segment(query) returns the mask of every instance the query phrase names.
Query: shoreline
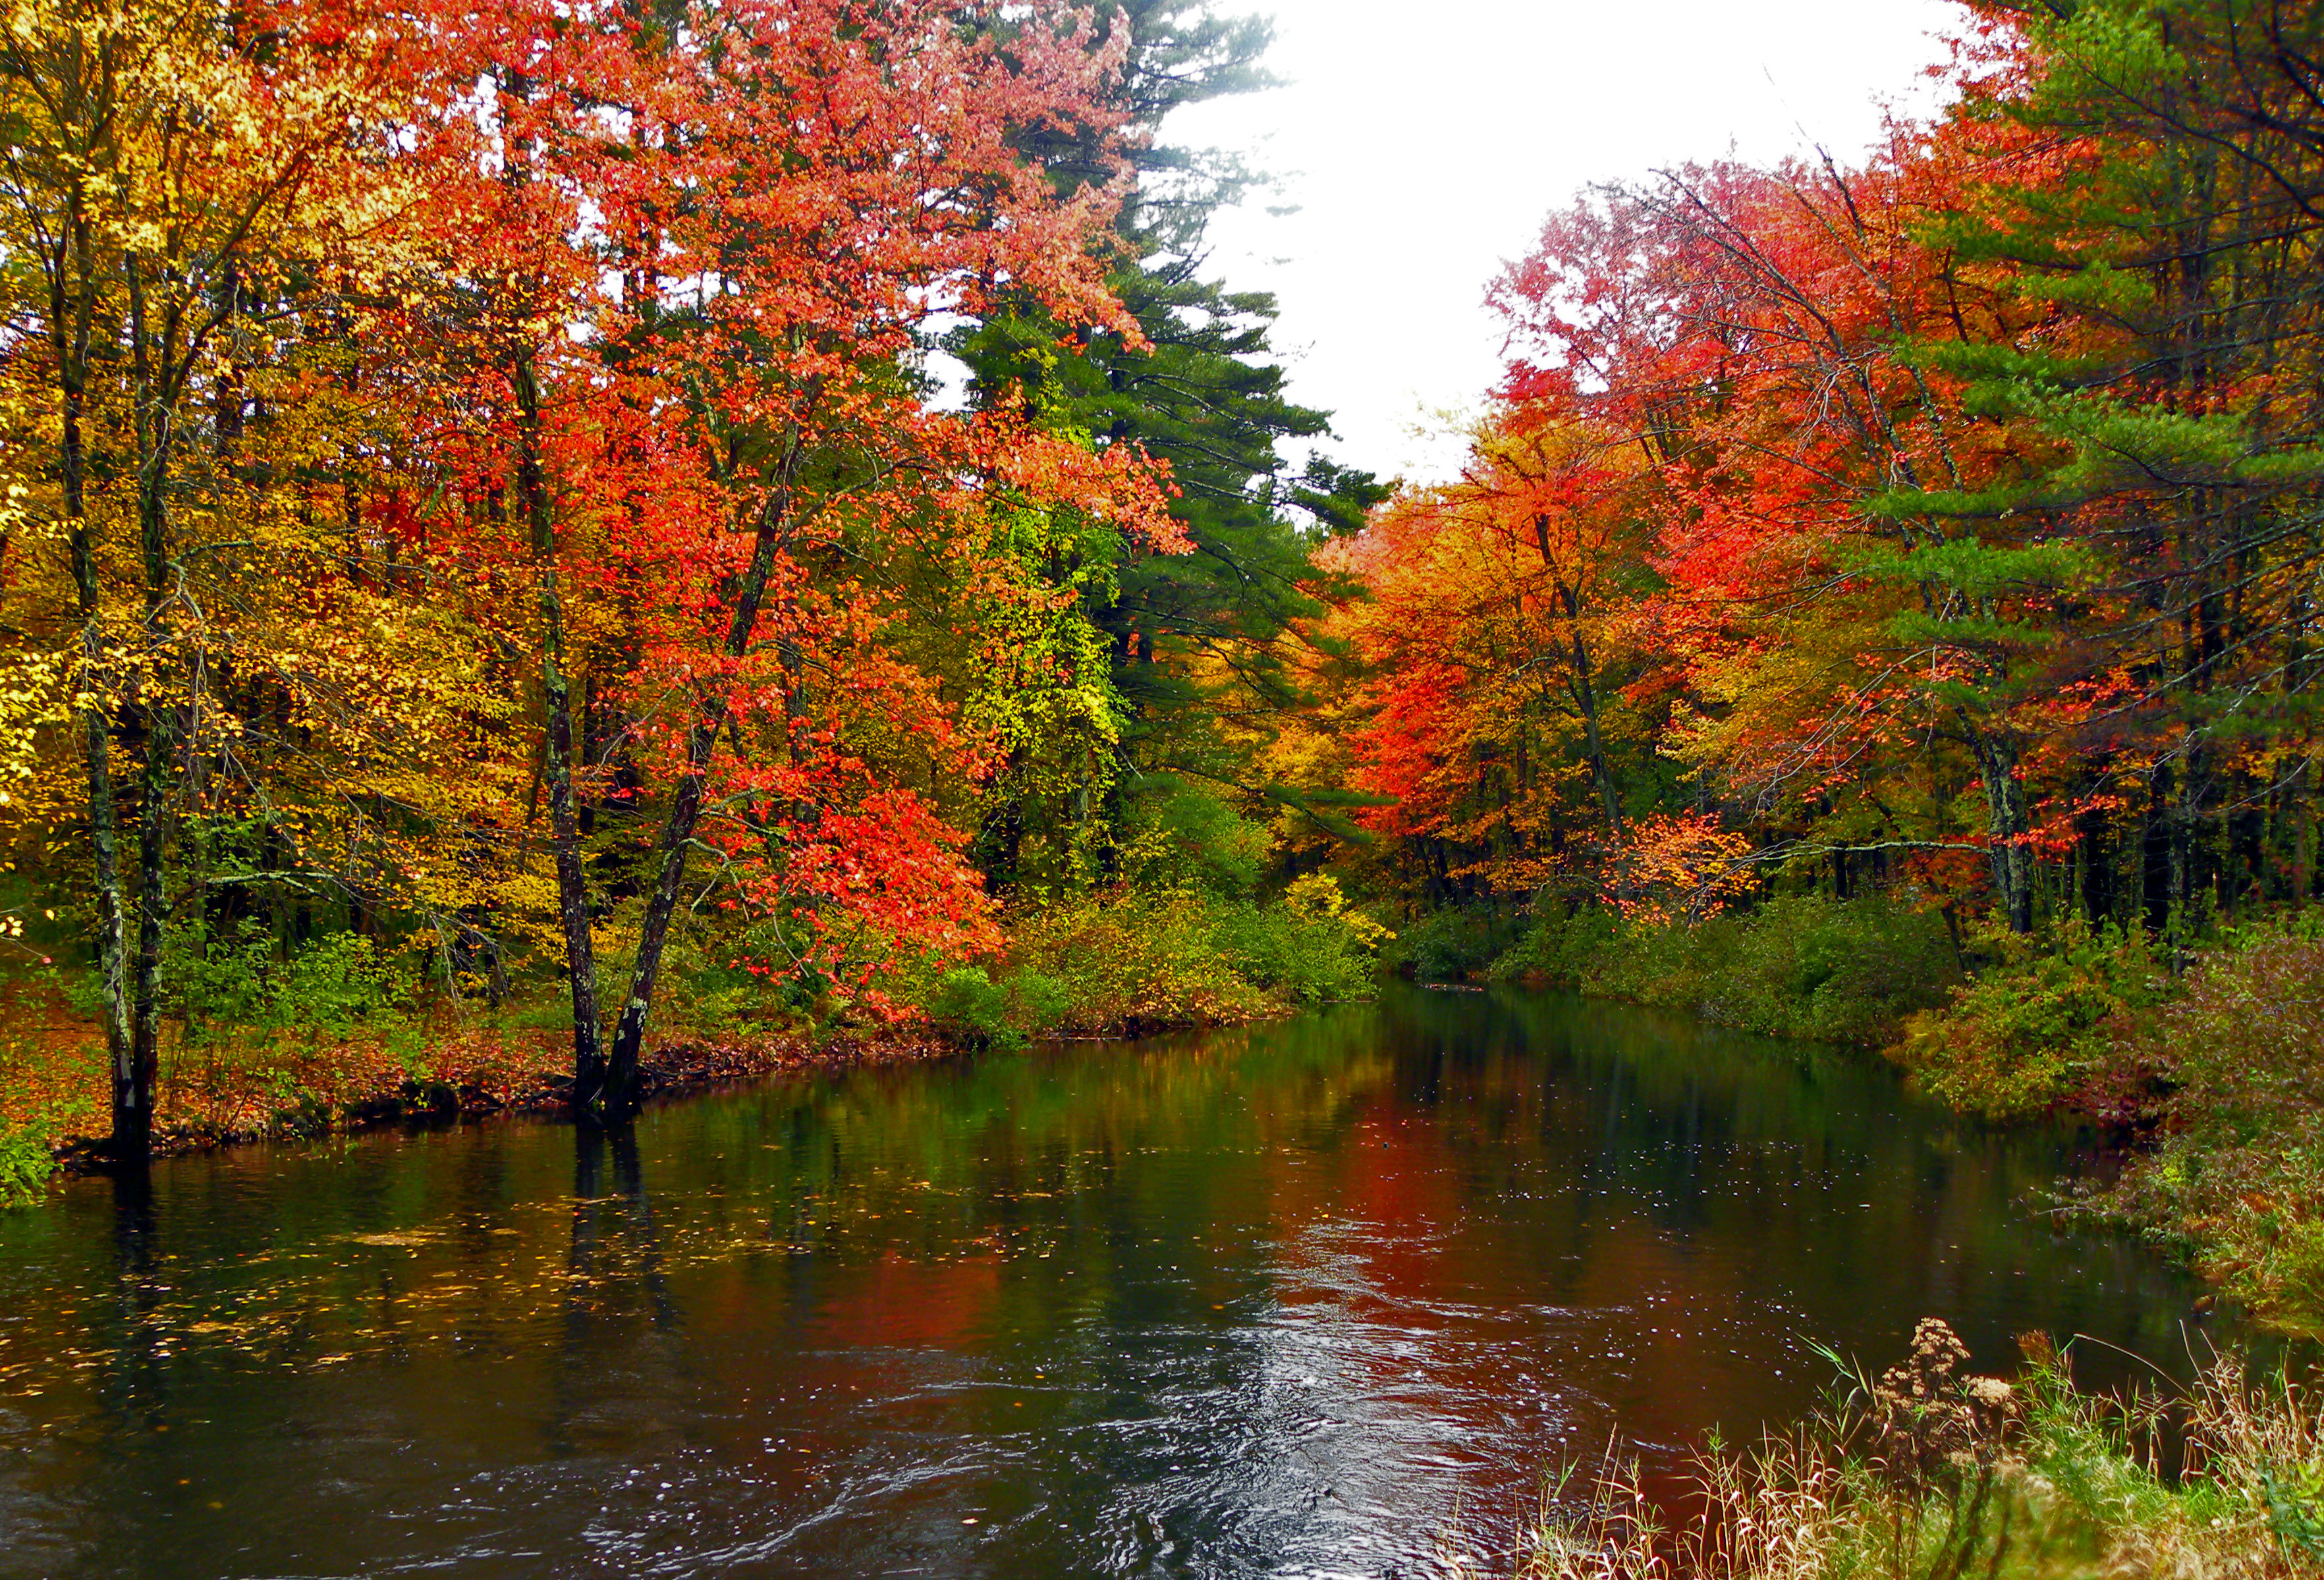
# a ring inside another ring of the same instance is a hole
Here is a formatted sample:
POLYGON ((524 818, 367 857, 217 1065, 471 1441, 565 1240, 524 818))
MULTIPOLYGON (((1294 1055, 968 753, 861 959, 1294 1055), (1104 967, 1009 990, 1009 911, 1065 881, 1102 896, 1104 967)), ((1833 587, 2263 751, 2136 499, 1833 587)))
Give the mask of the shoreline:
MULTIPOLYGON (((228 1129, 184 1125, 156 1132, 151 1153, 153 1162, 247 1145, 355 1134, 442 1121, 506 1116, 569 1116, 569 1076, 553 1075, 496 1090, 476 1083, 408 1081, 396 1093, 370 1096, 327 1116, 228 1129)), ((650 1051, 641 1059, 641 1106, 777 1078, 934 1062, 966 1056, 971 1051, 941 1037, 842 1033, 820 1040, 797 1033, 757 1043, 677 1042, 650 1051)), ((72 1135, 52 1149, 59 1178, 78 1178, 114 1172, 104 1136, 72 1135)))
MULTIPOLYGON (((445 1079, 407 1075, 391 1087, 383 1081, 325 1108, 309 1096, 301 1108, 281 1108, 249 1124, 166 1123, 156 1127, 150 1155, 152 1161, 263 1144, 292 1142, 492 1116, 569 1116, 570 1075, 557 1068, 556 1034, 511 1038, 496 1033, 467 1049, 488 1045, 494 1051, 484 1067, 461 1070, 463 1043, 453 1038, 438 1043, 445 1079)), ((899 1067, 976 1057, 987 1048, 925 1025, 913 1031, 843 1030, 822 1035, 795 1032, 762 1038, 724 1042, 683 1038, 648 1051, 641 1061, 641 1106, 779 1078, 899 1067)), ((1300 1011, 1285 1006, 1273 1015, 1196 1023, 1140 1016, 1100 1032, 1061 1033, 1029 1040, 1028 1045, 1067 1047, 1116 1043, 1286 1018, 1300 1011)), ((105 1135, 67 1133, 49 1147, 58 1180, 113 1173, 105 1135)), ((183 1107, 193 1100, 182 1089, 190 1078, 165 1076, 161 1088, 166 1106, 183 1107)), ((358 1044, 336 1044, 318 1053, 343 1052, 358 1044)))

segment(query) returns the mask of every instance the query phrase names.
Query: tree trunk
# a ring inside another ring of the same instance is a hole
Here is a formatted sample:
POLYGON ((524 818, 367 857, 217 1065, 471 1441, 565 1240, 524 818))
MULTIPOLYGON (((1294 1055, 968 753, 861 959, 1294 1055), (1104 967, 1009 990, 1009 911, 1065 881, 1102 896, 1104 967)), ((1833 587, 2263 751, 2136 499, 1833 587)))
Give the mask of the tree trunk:
MULTIPOLYGON (((152 1107, 158 1071, 161 1011, 160 979, 168 905, 165 861, 175 762, 175 699, 160 686, 139 699, 141 766, 137 849, 137 936, 128 986, 132 1007, 130 1081, 140 1131, 134 1141, 137 1156, 150 1153, 152 1107)), ((139 435, 142 452, 138 491, 140 545, 144 583, 143 635, 149 652, 166 655, 176 644, 169 612, 172 572, 168 555, 167 487, 174 434, 166 400, 146 396, 154 382, 141 346, 139 435)), ((167 670, 157 666, 155 679, 167 670)))
POLYGON ((1020 785, 1027 750, 1021 746, 1011 748, 996 780, 1002 798, 983 813, 971 853, 992 893, 1001 894, 1014 890, 1019 881, 1026 820, 1026 800, 1020 785))
POLYGON ((1550 540, 1548 518, 1536 515, 1533 520, 1537 553, 1572 628, 1571 645, 1575 674, 1570 690, 1584 728, 1585 749, 1612 837, 1618 844, 1628 837, 1618 789, 1604 754, 1600 725, 1598 699, 1587 645, 1582 630, 1579 592, 1575 585, 1561 574, 1550 540))
POLYGON ((1989 860, 1997 893, 2006 924, 2012 932, 2023 935, 2032 932, 2034 914, 2034 854, 2026 838, 2031 827, 2015 744, 1965 721, 1981 775, 1988 814, 1989 860))
MULTIPOLYGON (((706 694, 689 729, 686 767, 659 840, 659 870, 643 917, 630 988, 613 1040, 603 1105, 609 1116, 626 1115, 636 1107, 642 1043, 675 906, 683 882, 715 740, 731 713, 724 692, 706 694)), ((776 558, 791 523, 788 482, 762 508, 754 537, 752 556, 737 589, 724 648, 728 658, 739 660, 749 652, 776 558)))
POLYGON ((95 236, 79 192, 69 195, 60 245, 49 258, 49 335, 56 362, 60 400, 59 473, 69 562, 81 628, 80 673, 73 717, 87 779, 89 837, 97 908, 96 945, 112 1093, 111 1151, 118 1162, 140 1163, 151 1154, 151 1089, 136 1079, 128 980, 128 901, 121 881, 118 812, 110 758, 114 725, 111 711, 101 699, 106 687, 102 592, 86 505, 88 465, 85 424, 89 351, 97 298, 95 236))
POLYGON ((2312 822, 2307 792, 2311 762, 2304 760, 2287 788, 2285 815, 2290 824, 2292 850, 2290 877, 2290 898, 2294 910, 2304 910, 2310 903, 2313 857, 2312 822))
POLYGON ((69 563, 82 625, 82 679, 75 690, 88 700, 76 707, 74 716, 88 782, 89 835, 98 908, 97 947, 112 1093, 111 1151, 117 1161, 133 1163, 150 1155, 151 1090, 137 1080, 127 980, 127 904, 120 876, 118 814, 110 762, 112 721, 98 698, 104 686, 101 592, 85 504, 86 454, 81 423, 84 394, 77 381, 68 376, 62 393, 61 490, 69 563))
POLYGON ((1598 701, 1585 644, 1577 632, 1572 641, 1576 677, 1572 692, 1583 723, 1586 749, 1612 838, 1618 843, 1626 839, 1626 827, 1618 788, 1604 754, 1600 727, 1598 701))
MULTIPOLYGON (((111 886, 122 905, 119 947, 124 964, 108 976, 108 991, 119 993, 121 1003, 108 1005, 109 1019, 119 1024, 125 1045, 115 1046, 113 1070, 114 1151, 119 1162, 140 1165, 150 1157, 159 1052, 161 1006, 160 974, 168 909, 166 863, 170 801, 174 786, 174 702, 161 681, 168 667, 162 663, 142 683, 133 702, 139 756, 138 835, 135 850, 137 926, 133 950, 118 872, 118 813, 106 786, 115 867, 111 886)), ((169 558, 167 496, 176 436, 172 415, 175 319, 166 313, 158 325, 147 315, 143 262, 126 252, 120 259, 129 312, 139 556, 143 582, 142 642, 148 654, 169 655, 177 644, 169 612, 174 572, 169 558)))
POLYGON ((164 703, 141 709, 144 727, 138 812, 137 865, 137 938, 127 984, 132 1013, 127 1093, 115 1082, 116 1137, 125 1116, 135 1129, 120 1155, 143 1157, 150 1152, 152 1096, 158 1074, 161 1010, 161 965, 168 906, 165 866, 173 746, 169 706, 164 703))
POLYGON ((2175 795, 2166 818, 2167 859, 2172 904, 2176 917, 2175 934, 2182 942, 2192 940, 2202 923, 2194 902, 2200 876, 2195 835, 2199 810, 2197 779, 2200 767, 2198 749, 2190 745, 2181 772, 2176 777, 2175 795))
POLYGON ((565 940, 573 1023, 574 1070, 571 1102, 577 1114, 596 1112, 607 1079, 591 923, 574 785, 575 736, 561 589, 558 574, 555 511, 540 458, 540 390, 530 360, 518 366, 516 383, 521 410, 518 488, 527 519, 538 574, 537 601, 543 627, 541 657, 545 720, 544 779, 549 791, 552 852, 558 877, 560 926, 565 940))

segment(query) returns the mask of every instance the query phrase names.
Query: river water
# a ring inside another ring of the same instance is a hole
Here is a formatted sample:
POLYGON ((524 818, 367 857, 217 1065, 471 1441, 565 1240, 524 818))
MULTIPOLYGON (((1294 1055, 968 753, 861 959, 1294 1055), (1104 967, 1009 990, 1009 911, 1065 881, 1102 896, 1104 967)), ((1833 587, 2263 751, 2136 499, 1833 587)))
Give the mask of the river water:
POLYGON ((671 1102, 613 1139, 531 1119, 188 1157, 160 1165, 143 1200, 82 1180, 38 1209, 0 1215, 0 1575, 1110 1576, 1425 1575, 1452 1524, 1489 1548, 1556 1465, 1619 1451, 1662 1476, 1708 1428, 1737 1439, 1809 1409, 1833 1376, 1816 1343, 1885 1365, 1923 1314, 1951 1320, 1986 1364, 2007 1364, 2016 1332, 2074 1333, 2087 1381, 2130 1366, 2106 1344, 2172 1361, 2204 1341, 2192 1286, 2126 1238, 2057 1230, 2032 1198, 2068 1155, 2068 1137, 1996 1134, 1914 1102, 1865 1060, 1560 996, 1397 988, 1380 1000, 1257 1028, 840 1075, 671 1102))

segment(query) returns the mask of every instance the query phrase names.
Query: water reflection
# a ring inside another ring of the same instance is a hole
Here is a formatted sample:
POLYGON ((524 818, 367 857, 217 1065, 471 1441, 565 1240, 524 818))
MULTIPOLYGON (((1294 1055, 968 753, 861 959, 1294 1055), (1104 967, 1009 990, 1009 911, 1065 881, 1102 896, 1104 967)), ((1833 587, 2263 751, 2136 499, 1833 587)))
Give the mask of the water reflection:
POLYGON ((682 1447, 683 1354, 678 1311, 667 1277, 634 1127, 627 1124, 611 1131, 591 1125, 571 1129, 574 1155, 569 1246, 565 1267, 562 1330, 546 1441, 552 1455, 569 1458, 604 1445, 665 1451, 682 1447))
POLYGON ((133 1208, 86 1181, 53 1208, 0 1219, 0 1574, 372 1574, 450 1565, 464 1574, 1383 1575, 1420 1572, 1457 1500, 1469 1529, 1490 1533, 1561 1456, 1587 1461, 1611 1439, 1663 1468, 1714 1423, 1734 1436, 1800 1411, 1826 1380, 1812 1341, 1886 1359, 1919 1315, 1943 1314, 1995 1363, 2019 1330, 2083 1331, 2161 1358, 2182 1354, 2190 1291, 2126 1240, 2060 1234, 2024 1205, 2072 1140, 1999 1136, 1901 1101, 1886 1075, 1849 1060, 1568 998, 1397 992, 1378 1006, 1230 1033, 806 1081, 659 1109, 616 1133, 514 1124, 179 1161, 157 1171, 151 1202, 133 1208))

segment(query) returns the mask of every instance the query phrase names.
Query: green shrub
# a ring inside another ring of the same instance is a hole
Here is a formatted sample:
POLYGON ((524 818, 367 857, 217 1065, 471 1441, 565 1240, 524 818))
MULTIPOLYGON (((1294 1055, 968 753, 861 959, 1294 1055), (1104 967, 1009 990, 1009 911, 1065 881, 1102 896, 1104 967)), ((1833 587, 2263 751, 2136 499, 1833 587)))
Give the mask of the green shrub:
POLYGON ((2181 995, 2122 1031, 2090 1105, 2161 1122, 2155 1147, 2131 1158, 2116 1182, 2092 1199, 2093 1204, 2187 1250, 2200 1267, 2275 1326, 2324 1336, 2324 943, 2285 928, 2247 933, 2200 956, 2188 974, 2181 995))
POLYGON ((1388 967, 1422 981, 1455 980, 1484 973, 1517 942, 1526 929, 1526 919, 1519 914, 1505 914, 1482 905, 1463 905, 1439 910, 1406 924, 1384 957, 1388 967))
POLYGON ((2020 1118, 2082 1103, 2107 1077, 2120 1042, 2137 1016, 2167 998, 2172 985, 2142 929, 2098 928, 2070 919, 2044 937, 2023 940, 1998 933, 1978 941, 1996 959, 1943 1007, 1910 1017, 1891 1056, 1911 1071, 1931 1094, 1958 1108, 2001 1119, 2020 1118))
POLYGON ((1939 1003, 1960 974, 1941 920, 1906 904, 1877 896, 1841 902, 1809 896, 1775 899, 1750 913, 1729 913, 1692 923, 1639 925, 1600 907, 1542 917, 1490 967, 1495 978, 1533 980, 1698 1014, 1720 1023, 1767 1034, 1848 1042, 1875 1042, 1893 1033, 1902 1017, 1939 1003))
POLYGON ((1282 899, 1269 905, 1189 885, 1155 891, 1129 886, 1061 901, 1012 920, 1007 965, 997 972, 980 967, 900 973, 892 994, 918 1006, 932 1024, 959 1042, 976 1046, 1014 1046, 1029 1037, 1061 1032, 1111 1034, 1247 1020, 1293 1006, 1369 997, 1375 985, 1377 949, 1392 936, 1385 927, 1348 905, 1333 878, 1318 876, 1298 879, 1282 899))
MULTIPOLYGON (((800 942, 786 935, 779 924, 762 921, 745 927, 674 932, 667 946, 653 1015, 656 1033, 666 1038, 702 1041, 757 1035, 798 1025, 828 1013, 828 979, 815 970, 770 972, 753 969, 750 961, 789 959, 800 942)), ((633 962, 624 953, 600 958, 601 982, 613 986, 628 982, 633 962)), ((569 996, 560 984, 549 1003, 547 1024, 560 1029, 570 1023, 569 996)))
POLYGON ((975 1046, 1009 1045, 1023 1041, 1024 1030, 1014 1024, 1007 989, 992 981, 982 966, 949 970, 940 977, 923 1002, 922 1008, 932 1023, 962 1043, 975 1046))
POLYGON ((1248 904, 1217 908, 1213 939, 1225 964, 1259 987, 1274 989, 1304 1005, 1370 997, 1376 987, 1378 950, 1396 937, 1388 929, 1349 905, 1335 879, 1326 875, 1310 875, 1296 880, 1277 905, 1264 908, 1248 904))
POLYGON ((1019 969, 996 984, 983 967, 969 967, 945 971, 921 1002, 924 1011, 933 1024, 965 1046, 1009 1049, 1020 1046, 1031 1038, 1059 1029, 1072 1019, 1073 1006, 1067 988, 1040 972, 1019 969))
POLYGON ((327 933, 282 957, 269 929, 247 919, 227 939, 208 939, 199 928, 183 928, 171 936, 163 977, 191 1038, 248 1032, 292 1034, 311 1044, 347 1037, 358 1023, 374 1024, 399 1017, 410 1007, 410 991, 392 961, 382 958, 370 938, 352 932, 327 933))
POLYGON ((0 1207, 26 1206, 35 1199, 55 1170, 55 1161, 50 1147, 30 1130, 15 1129, 0 1132, 0 1207))
POLYGON ((1604 938, 1604 945, 1581 961, 1580 985, 1586 992, 1678 1008, 1715 1019, 1729 997, 1724 981, 1738 948, 1743 923, 1735 915, 1720 914, 1697 922, 1656 925, 1618 925, 1604 938))
POLYGON ((1960 975, 1942 919, 1925 910, 1878 896, 1833 903, 1812 896, 1768 901, 1743 921, 1716 989, 1723 996, 1713 1013, 1723 1023, 1766 1033, 1868 1043, 1891 1036, 1903 1018, 1940 1003, 1960 975))
POLYGON ((1120 889, 1063 901, 1018 923, 1010 951, 1015 962, 1054 981, 1071 1006, 1060 1029, 1091 1033, 1123 1033, 1159 1027, 1248 1020, 1271 1007, 1268 996, 1224 958, 1218 935, 1222 903, 1197 890, 1153 892, 1120 889))
POLYGON ((1545 912, 1530 920, 1516 942, 1493 959, 1487 970, 1492 979, 1580 989, 1592 965, 1618 947, 1626 932, 1618 913, 1592 906, 1574 913, 1545 912))
POLYGON ((1245 819, 1216 794, 1182 782, 1162 780, 1120 851, 1120 868, 1130 888, 1148 894, 1191 890, 1226 898, 1246 898, 1254 893, 1273 837, 1266 826, 1245 819))

